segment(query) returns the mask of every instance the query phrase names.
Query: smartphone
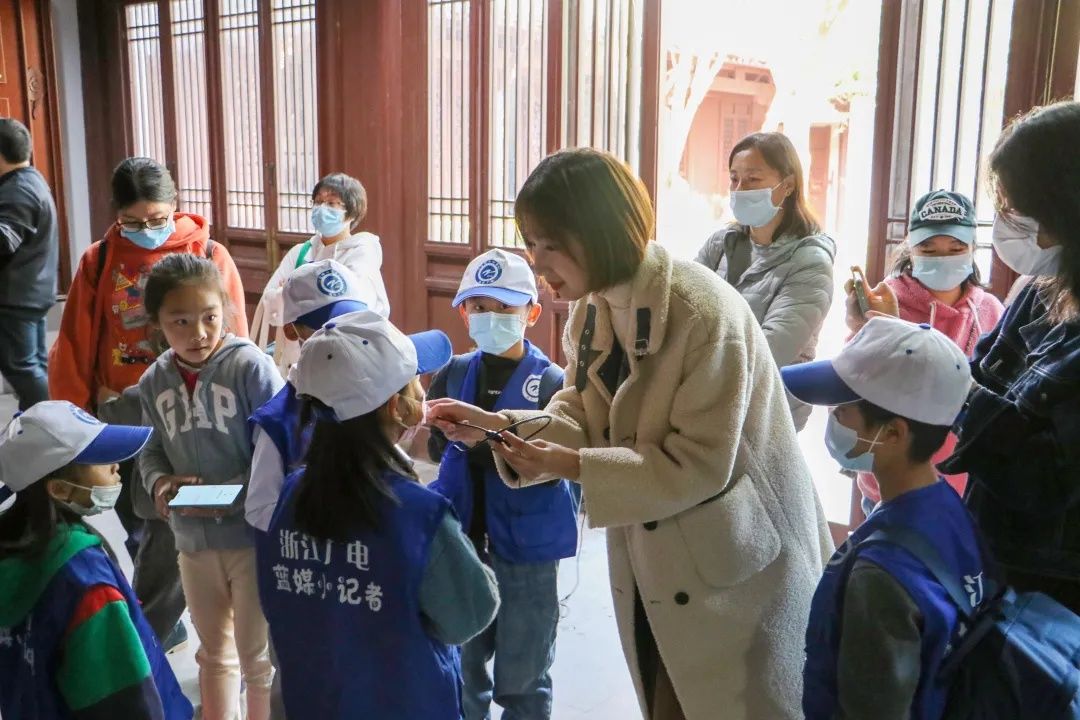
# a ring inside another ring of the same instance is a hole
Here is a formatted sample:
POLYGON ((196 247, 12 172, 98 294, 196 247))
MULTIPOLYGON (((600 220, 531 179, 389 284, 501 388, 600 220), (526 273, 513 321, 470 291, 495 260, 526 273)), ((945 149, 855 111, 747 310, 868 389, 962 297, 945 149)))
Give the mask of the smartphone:
POLYGON ((183 485, 168 505, 172 508, 205 508, 209 509, 226 508, 233 506, 243 489, 244 485, 235 484, 231 485, 183 485))
POLYGON ((864 317, 870 308, 867 296, 865 290, 865 279, 862 270, 857 266, 851 266, 851 273, 854 291, 860 312, 864 317))

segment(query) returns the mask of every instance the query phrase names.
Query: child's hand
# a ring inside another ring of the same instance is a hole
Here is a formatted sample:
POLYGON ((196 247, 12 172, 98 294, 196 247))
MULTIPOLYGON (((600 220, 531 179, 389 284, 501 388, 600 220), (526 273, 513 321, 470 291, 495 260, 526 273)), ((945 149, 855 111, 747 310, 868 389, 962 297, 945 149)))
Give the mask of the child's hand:
POLYGON ((107 387, 103 386, 98 389, 96 403, 100 407, 109 401, 120 397, 121 394, 107 387))
POLYGON ((186 476, 166 475, 159 478, 154 486, 153 497, 155 508, 160 516, 167 520, 171 514, 168 504, 175 496, 182 486, 200 484, 202 479, 194 476, 186 476))
POLYGON ((899 317, 898 300, 892 288, 883 281, 877 284, 872 290, 863 279, 863 287, 869 308, 865 316, 860 310, 854 288, 854 283, 850 279, 845 282, 844 288, 846 295, 846 323, 850 330, 854 333, 861 329, 870 318, 876 315, 899 317))
POLYGON ((484 441, 487 437, 484 430, 498 431, 509 424, 509 420, 500 414, 487 412, 478 407, 450 398, 440 398, 425 402, 425 418, 428 425, 442 431, 449 440, 469 445, 474 445, 484 441))

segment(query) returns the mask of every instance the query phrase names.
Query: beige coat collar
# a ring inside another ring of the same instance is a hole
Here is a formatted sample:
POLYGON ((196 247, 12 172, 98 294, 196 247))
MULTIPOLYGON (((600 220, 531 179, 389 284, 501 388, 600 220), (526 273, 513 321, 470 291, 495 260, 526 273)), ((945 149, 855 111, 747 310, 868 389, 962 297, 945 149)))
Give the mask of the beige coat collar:
MULTIPOLYGON (((645 256, 632 281, 630 312, 630 337, 634 339, 632 347, 624 348, 628 353, 637 357, 656 353, 660 350, 665 334, 668 319, 672 278, 672 261, 668 251, 655 242, 649 242, 645 256)), ((605 311, 597 314, 595 336, 590 344, 593 350, 607 351, 612 347, 614 336, 610 321, 610 309, 606 301, 600 293, 594 292, 587 297, 587 303, 605 311)))

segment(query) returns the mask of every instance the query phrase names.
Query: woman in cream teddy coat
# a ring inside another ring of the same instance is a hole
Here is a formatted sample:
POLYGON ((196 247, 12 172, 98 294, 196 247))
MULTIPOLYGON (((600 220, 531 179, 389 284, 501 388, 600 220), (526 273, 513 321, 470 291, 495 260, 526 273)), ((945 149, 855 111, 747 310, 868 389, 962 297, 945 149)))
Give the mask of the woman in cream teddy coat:
MULTIPOLYGON (((623 650, 647 719, 800 718, 803 641, 811 597, 833 545, 798 443, 780 377, 761 329, 739 293, 698 264, 676 260, 652 241, 653 214, 645 189, 621 162, 595 150, 573 150, 557 153, 538 165, 520 193, 515 211, 534 265, 558 295, 575 301, 562 341, 567 360, 566 385, 545 409, 554 420, 529 443, 505 432, 506 446, 494 443, 502 477, 513 487, 565 477, 581 483, 591 526, 607 528, 610 579, 623 650)), ((456 401, 430 402, 428 419, 454 439, 476 442, 481 435, 453 423, 460 420, 496 430, 531 415, 525 412, 488 413, 456 401)), ((531 422, 515 430, 523 437, 534 431, 531 422)))

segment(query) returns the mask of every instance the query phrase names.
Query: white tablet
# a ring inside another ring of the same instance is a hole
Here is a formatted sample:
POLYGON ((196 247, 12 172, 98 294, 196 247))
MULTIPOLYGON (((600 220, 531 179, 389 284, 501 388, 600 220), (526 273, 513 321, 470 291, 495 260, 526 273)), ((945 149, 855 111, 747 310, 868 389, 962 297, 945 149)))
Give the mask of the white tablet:
POLYGON ((176 495, 169 503, 169 507, 180 508, 184 507, 193 508, 227 508, 233 506, 245 486, 237 484, 230 485, 185 485, 180 488, 176 495))

